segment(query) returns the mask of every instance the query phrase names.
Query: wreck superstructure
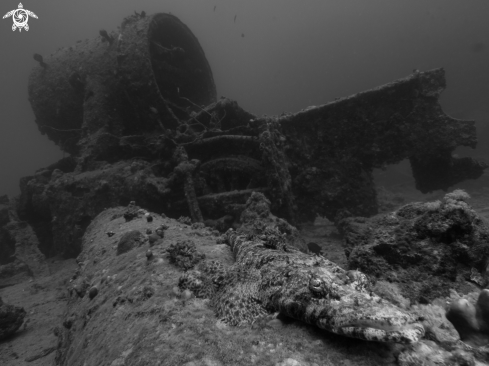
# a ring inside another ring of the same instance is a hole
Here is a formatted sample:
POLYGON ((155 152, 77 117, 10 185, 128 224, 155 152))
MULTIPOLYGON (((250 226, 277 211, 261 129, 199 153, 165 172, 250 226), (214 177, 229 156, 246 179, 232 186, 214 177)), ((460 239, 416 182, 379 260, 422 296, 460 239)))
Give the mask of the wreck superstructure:
POLYGON ((369 216, 378 212, 372 171, 409 158, 418 190, 424 192, 447 188, 459 181, 480 177, 487 165, 471 158, 458 158, 451 155, 457 146, 476 147, 476 131, 474 122, 451 118, 442 111, 438 98, 446 86, 444 69, 415 73, 386 85, 318 106, 308 107, 296 113, 273 117, 260 117, 244 110, 234 101, 224 98, 218 99, 211 69, 197 39, 187 27, 173 15, 160 13, 150 16, 142 13, 125 18, 118 32, 104 32, 90 40, 85 40, 45 58, 42 65, 35 67, 29 79, 29 97, 39 129, 72 156, 42 171, 43 178, 27 177, 22 180, 22 205, 37 222, 52 222, 58 204, 52 201, 49 209, 41 208, 43 200, 39 196, 52 198, 53 172, 64 179, 58 181, 56 190, 64 187, 69 197, 64 198, 79 206, 86 218, 59 223, 63 227, 81 226, 105 207, 127 203, 136 197, 139 203, 177 217, 184 214, 196 221, 230 215, 236 219, 253 191, 263 192, 271 201, 275 213, 295 223, 313 220, 318 214, 332 220, 351 215, 369 216), (109 184, 97 190, 104 172, 116 167, 121 173, 125 169, 138 176, 139 182, 122 189, 109 184), (82 210, 84 200, 98 198, 101 205, 82 210))

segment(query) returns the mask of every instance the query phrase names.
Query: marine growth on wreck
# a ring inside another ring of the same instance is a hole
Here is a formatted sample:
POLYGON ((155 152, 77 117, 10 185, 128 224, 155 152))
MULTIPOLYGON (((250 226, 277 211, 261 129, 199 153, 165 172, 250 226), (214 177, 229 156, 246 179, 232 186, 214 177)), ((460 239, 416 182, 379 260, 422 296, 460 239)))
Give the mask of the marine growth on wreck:
MULTIPOLYGON (((482 161, 453 154, 458 146, 475 148, 477 142, 475 121, 451 118, 442 109, 438 100, 447 85, 443 68, 417 72, 370 90, 280 116, 257 116, 239 106, 237 101, 217 96, 212 70, 197 37, 173 14, 140 12, 125 18, 117 32, 101 29, 94 37, 46 56, 36 52, 28 84, 29 99, 39 131, 59 146, 69 156, 20 180, 21 194, 17 199, 0 198, 0 287, 14 286, 27 278, 49 278, 48 258, 76 259, 75 270, 60 286, 65 308, 53 330, 58 343, 28 358, 30 362, 52 354, 55 365, 234 365, 269 364, 266 352, 279 354, 284 361, 275 365, 321 365, 330 353, 341 358, 353 349, 367 360, 373 354, 384 359, 378 364, 421 365, 476 365, 489 362, 489 305, 488 296, 489 225, 471 205, 470 195, 455 186, 467 180, 481 178, 488 165, 482 161), (406 203, 386 212, 382 209, 374 176, 375 170, 408 160, 411 168, 414 188, 420 193, 453 190, 436 200, 406 203), (328 222, 328 250, 309 239, 319 218, 328 222), (335 263, 327 257, 331 252, 344 254, 344 263, 335 263)), ((26 327, 26 310, 0 300, 0 338, 7 338, 26 327)))

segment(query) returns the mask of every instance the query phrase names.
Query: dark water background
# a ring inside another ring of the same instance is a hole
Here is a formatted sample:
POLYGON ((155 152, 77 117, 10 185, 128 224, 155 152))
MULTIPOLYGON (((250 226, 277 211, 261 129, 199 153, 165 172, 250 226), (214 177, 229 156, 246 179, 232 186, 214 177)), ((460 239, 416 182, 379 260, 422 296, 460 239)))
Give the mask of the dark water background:
MULTIPOLYGON (((58 148, 37 130, 27 96, 27 82, 30 71, 35 64, 32 55, 38 52, 46 57, 60 47, 73 45, 77 40, 96 37, 100 29, 115 30, 125 16, 144 10, 147 14, 170 12, 186 23, 198 38, 211 65, 219 94, 237 100, 240 105, 254 114, 279 114, 284 111, 295 112, 307 106, 322 104, 334 99, 368 89, 408 75, 415 69, 426 70, 443 66, 447 73, 448 88, 441 99, 444 110, 453 117, 477 120, 480 143, 476 152, 463 149, 459 153, 480 156, 489 155, 489 0, 220 0, 145 0, 135 1, 113 0, 27 0, 22 2, 25 8, 33 12, 40 18, 29 20, 30 31, 12 32, 12 18, 0 20, 0 194, 18 194, 18 179, 63 157, 58 148)), ((0 16, 18 7, 17 1, 0 0, 0 16)))

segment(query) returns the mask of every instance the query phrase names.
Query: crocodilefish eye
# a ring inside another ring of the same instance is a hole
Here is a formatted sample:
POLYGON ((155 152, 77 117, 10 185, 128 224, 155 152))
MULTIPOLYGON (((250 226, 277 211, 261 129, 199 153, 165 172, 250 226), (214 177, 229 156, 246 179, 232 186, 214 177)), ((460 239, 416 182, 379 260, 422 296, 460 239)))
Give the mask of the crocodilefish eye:
POLYGON ((323 282, 320 278, 314 277, 312 277, 309 282, 309 288, 313 293, 318 294, 322 294, 324 293, 324 289, 323 282))

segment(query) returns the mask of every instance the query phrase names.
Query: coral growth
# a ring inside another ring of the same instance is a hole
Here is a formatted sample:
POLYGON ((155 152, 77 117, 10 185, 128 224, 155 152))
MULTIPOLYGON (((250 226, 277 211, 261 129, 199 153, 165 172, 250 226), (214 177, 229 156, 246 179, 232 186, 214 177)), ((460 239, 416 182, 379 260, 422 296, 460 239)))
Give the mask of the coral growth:
POLYGON ((489 259, 489 228, 467 202, 469 195, 460 189, 445 195, 442 200, 431 202, 416 202, 405 205, 396 211, 369 218, 347 218, 340 221, 339 226, 345 237, 346 252, 350 268, 358 269, 378 279, 397 283, 403 296, 414 302, 426 303, 438 297, 448 296, 450 289, 461 290, 465 288, 476 290, 478 286, 485 286, 488 282, 485 273, 486 264, 489 259))
POLYGON ((204 254, 198 252, 194 242, 190 240, 183 240, 171 245, 167 250, 169 254, 170 261, 178 266, 184 270, 187 270, 192 268, 198 263, 205 258, 204 254))

